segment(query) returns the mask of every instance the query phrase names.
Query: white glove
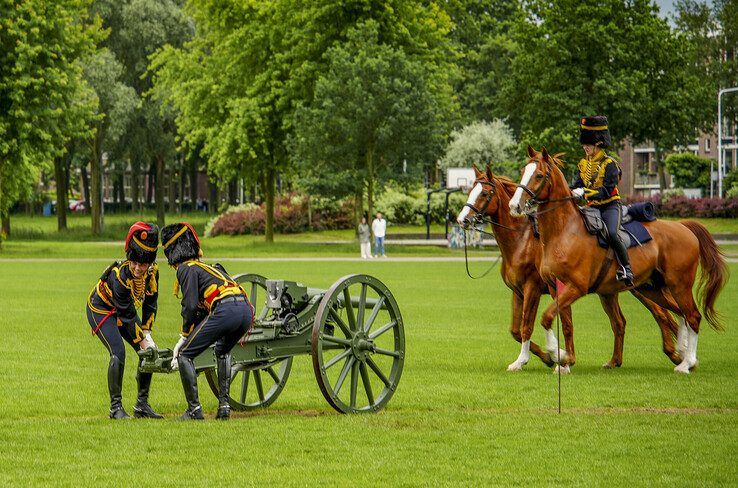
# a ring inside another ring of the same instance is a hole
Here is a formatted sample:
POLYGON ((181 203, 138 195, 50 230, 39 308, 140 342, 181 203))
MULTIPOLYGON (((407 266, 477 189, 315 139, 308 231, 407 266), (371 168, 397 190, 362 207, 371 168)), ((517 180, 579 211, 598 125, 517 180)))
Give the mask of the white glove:
POLYGON ((171 362, 171 370, 178 370, 178 363, 177 359, 180 351, 183 345, 187 338, 184 336, 180 335, 180 339, 175 346, 173 352, 173 358, 171 362))
POLYGON ((574 188, 576 189, 572 190, 572 195, 578 198, 583 198, 584 194, 584 188, 574 188))
POLYGON ((144 329, 143 334, 144 337, 140 343, 140 345, 141 349, 156 348, 157 348, 156 344, 151 336, 151 332, 149 330, 145 330, 144 329))

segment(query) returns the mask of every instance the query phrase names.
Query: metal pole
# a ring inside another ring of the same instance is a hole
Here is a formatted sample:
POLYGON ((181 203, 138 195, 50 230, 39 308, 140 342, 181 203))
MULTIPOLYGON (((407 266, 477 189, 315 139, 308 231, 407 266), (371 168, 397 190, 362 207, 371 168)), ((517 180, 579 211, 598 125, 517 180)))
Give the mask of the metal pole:
POLYGON ((723 198, 723 187, 722 183, 723 175, 723 160, 722 137, 722 112, 721 99, 723 94, 738 91, 738 87, 733 87, 720 90, 718 96, 718 194, 719 198, 723 198))

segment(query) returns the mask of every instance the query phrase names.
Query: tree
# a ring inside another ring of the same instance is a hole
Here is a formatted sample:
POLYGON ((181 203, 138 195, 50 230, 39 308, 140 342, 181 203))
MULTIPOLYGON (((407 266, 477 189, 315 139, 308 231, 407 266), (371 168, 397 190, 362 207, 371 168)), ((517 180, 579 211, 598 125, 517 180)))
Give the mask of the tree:
POLYGON ((94 90, 98 109, 98 116, 92 126, 94 131, 91 137, 87 139, 88 152, 91 168, 91 196, 90 204, 92 223, 92 235, 100 235, 103 231, 103 207, 102 188, 103 156, 106 151, 112 149, 117 142, 123 135, 129 119, 139 102, 134 90, 120 81, 123 69, 114 56, 107 48, 103 48, 85 62, 84 77, 94 90))
POLYGON ((512 33, 516 48, 510 71, 502 89, 500 103, 508 109, 512 126, 524 141, 575 154, 582 153, 577 143, 578 121, 582 115, 603 114, 608 116, 611 134, 615 144, 630 136, 635 143, 651 140, 661 149, 692 139, 703 121, 697 112, 703 112, 705 85, 690 68, 693 47, 687 39, 673 32, 666 21, 659 17, 652 3, 646 0, 621 1, 535 0, 528 4, 528 19, 513 26, 512 33))
POLYGON ((508 113, 500 108, 498 91, 508 73, 514 45, 509 34, 512 25, 523 20, 520 2, 501 0, 449 0, 443 3, 444 10, 448 13, 453 23, 450 33, 450 37, 456 45, 460 55, 458 60, 459 73, 454 82, 454 91, 458 96, 464 121, 488 120, 494 117, 506 117, 508 113))
POLYGON ((312 102, 316 81, 327 65, 323 55, 330 47, 345 40, 348 30, 362 20, 375 18, 383 41, 391 45, 401 45, 413 50, 415 56, 438 64, 437 76, 430 80, 440 89, 448 52, 437 47, 448 44, 442 25, 448 18, 435 4, 427 5, 419 1, 325 0, 296 3, 290 0, 279 0, 272 2, 249 2, 196 0, 191 3, 198 28, 196 37, 182 49, 163 48, 155 57, 151 70, 156 75, 157 93, 176 108, 178 129, 185 143, 191 147, 202 146, 202 155, 208 160, 208 171, 226 180, 236 175, 246 176, 259 183, 265 194, 266 212, 266 241, 273 241, 273 217, 276 174, 289 172, 290 164, 287 143, 294 129, 293 123, 296 107, 312 102))
POLYGON ((5 226, 9 225, 8 210, 13 203, 26 194, 38 178, 40 168, 48 166, 54 158, 63 154, 67 143, 71 138, 84 132, 84 120, 92 116, 89 105, 76 105, 86 88, 81 79, 82 68, 79 59, 93 52, 95 43, 102 37, 99 23, 90 19, 87 13, 88 2, 81 0, 61 0, 54 2, 39 0, 27 0, 20 2, 1 2, 0 8, 0 216, 5 226))
POLYGON ((710 169, 712 161, 709 159, 700 157, 692 153, 675 153, 668 156, 665 160, 665 166, 671 176, 674 178, 675 184, 678 188, 708 188, 710 184, 710 169))
POLYGON ((359 215, 362 209, 362 194, 366 191, 369 215, 373 213, 376 182, 400 178, 404 171, 417 174, 437 157, 448 127, 445 121, 454 108, 445 90, 438 90, 432 81, 433 74, 421 60, 407 54, 402 49, 380 42, 378 22, 369 19, 349 31, 347 41, 328 50, 326 57, 328 64, 326 73, 318 79, 312 105, 299 107, 296 115, 293 155, 305 173, 327 179, 334 184, 335 193, 356 196, 359 215))
POLYGON ((461 167, 468 168, 475 164, 481 167, 489 163, 495 173, 512 177, 518 176, 516 170, 517 166, 514 162, 514 150, 517 144, 513 136, 512 130, 501 120, 497 119, 492 122, 475 122, 451 133, 451 140, 448 145, 444 156, 441 162, 444 168, 455 167, 461 167))

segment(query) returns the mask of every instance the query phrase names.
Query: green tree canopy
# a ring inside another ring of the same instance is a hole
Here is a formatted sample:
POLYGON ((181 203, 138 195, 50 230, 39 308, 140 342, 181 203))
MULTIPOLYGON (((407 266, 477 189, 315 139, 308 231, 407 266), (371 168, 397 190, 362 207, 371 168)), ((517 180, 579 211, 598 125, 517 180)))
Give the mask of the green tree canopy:
POLYGON ((665 164, 666 168, 673 177, 675 184, 678 188, 708 188, 710 183, 710 170, 712 162, 710 159, 700 157, 692 153, 675 153, 668 156, 665 160, 665 164))
POLYGON ((37 179, 39 169, 49 167, 55 157, 63 153, 69 139, 87 132, 85 121, 93 116, 89 91, 82 79, 82 67, 80 59, 92 53, 96 42, 102 38, 99 22, 91 20, 87 12, 88 0, 60 0, 52 2, 42 0, 0 1, 0 216, 5 220, 10 206, 28 190, 37 179))
POLYGON ((400 48, 383 43, 379 40, 379 24, 369 19, 349 31, 347 41, 328 50, 326 57, 328 64, 327 71, 317 80, 313 102, 298 109, 295 121, 295 136, 293 140, 293 156, 303 172, 317 180, 327 180, 334 184, 333 194, 356 195, 360 212, 362 196, 366 190, 369 214, 373 212, 375 183, 390 180, 400 180, 406 175, 417 175, 437 159, 448 127, 446 121, 454 112, 449 90, 439 86, 435 74, 419 57, 410 55, 400 48))

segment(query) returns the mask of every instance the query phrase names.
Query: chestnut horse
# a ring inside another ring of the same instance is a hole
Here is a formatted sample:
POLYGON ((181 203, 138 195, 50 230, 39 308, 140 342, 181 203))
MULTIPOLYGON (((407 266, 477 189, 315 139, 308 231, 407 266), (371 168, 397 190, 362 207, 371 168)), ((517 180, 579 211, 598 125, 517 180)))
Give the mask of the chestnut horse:
MULTIPOLYGON (((469 195, 468 201, 457 217, 457 222, 466 229, 475 224, 484 223, 486 217, 491 225, 503 258, 501 269, 502 279, 512 292, 512 313, 511 334, 521 345, 521 351, 517 359, 507 367, 509 371, 519 371, 529 361, 529 350, 551 367, 557 357, 558 344, 549 323, 546 329, 548 352, 544 352, 538 345, 531 341, 532 332, 541 295, 548 292, 547 286, 538 271, 542 255, 540 242, 534 235, 532 227, 527 219, 511 218, 508 208, 509 202, 518 185, 508 178, 493 175, 488 166, 484 174, 474 166, 476 179, 469 195)), ((673 342, 677 327, 670 314, 634 291, 635 296, 649 309, 661 328, 664 351, 676 365, 680 361, 673 342)), ((566 347, 566 354, 560 354, 567 366, 561 371, 568 371, 568 367, 576 362, 572 328, 571 311, 569 306, 560 308, 566 347)), ((620 366, 622 359, 614 356, 604 367, 620 366)), ((615 299, 614 310, 621 316, 620 307, 615 299)))
MULTIPOLYGON (((561 168, 561 160, 549 155, 545 148, 539 153, 528 147, 529 161, 525 168, 519 185, 509 203, 512 215, 537 214, 543 253, 539 270, 543 279, 552 286, 557 286, 558 304, 559 308, 569 306, 587 293, 594 292, 600 296, 613 324, 621 320, 611 306, 617 294, 628 289, 624 283, 615 279, 616 262, 612 261, 603 278, 598 280, 607 250, 598 247, 595 236, 588 233, 574 201, 561 168)), ((705 227, 694 221, 673 222, 658 220, 644 223, 653 239, 644 245, 629 249, 635 288, 647 298, 682 317, 678 342, 681 361, 675 368, 675 372, 688 373, 697 365, 697 339, 702 316, 695 302, 692 292, 699 262, 702 268, 698 289, 701 309, 708 323, 716 330, 723 329, 714 303, 726 282, 728 274, 724 259, 714 240, 705 227)), ((552 324, 556 311, 555 306, 549 306, 542 318, 543 326, 552 324)))

